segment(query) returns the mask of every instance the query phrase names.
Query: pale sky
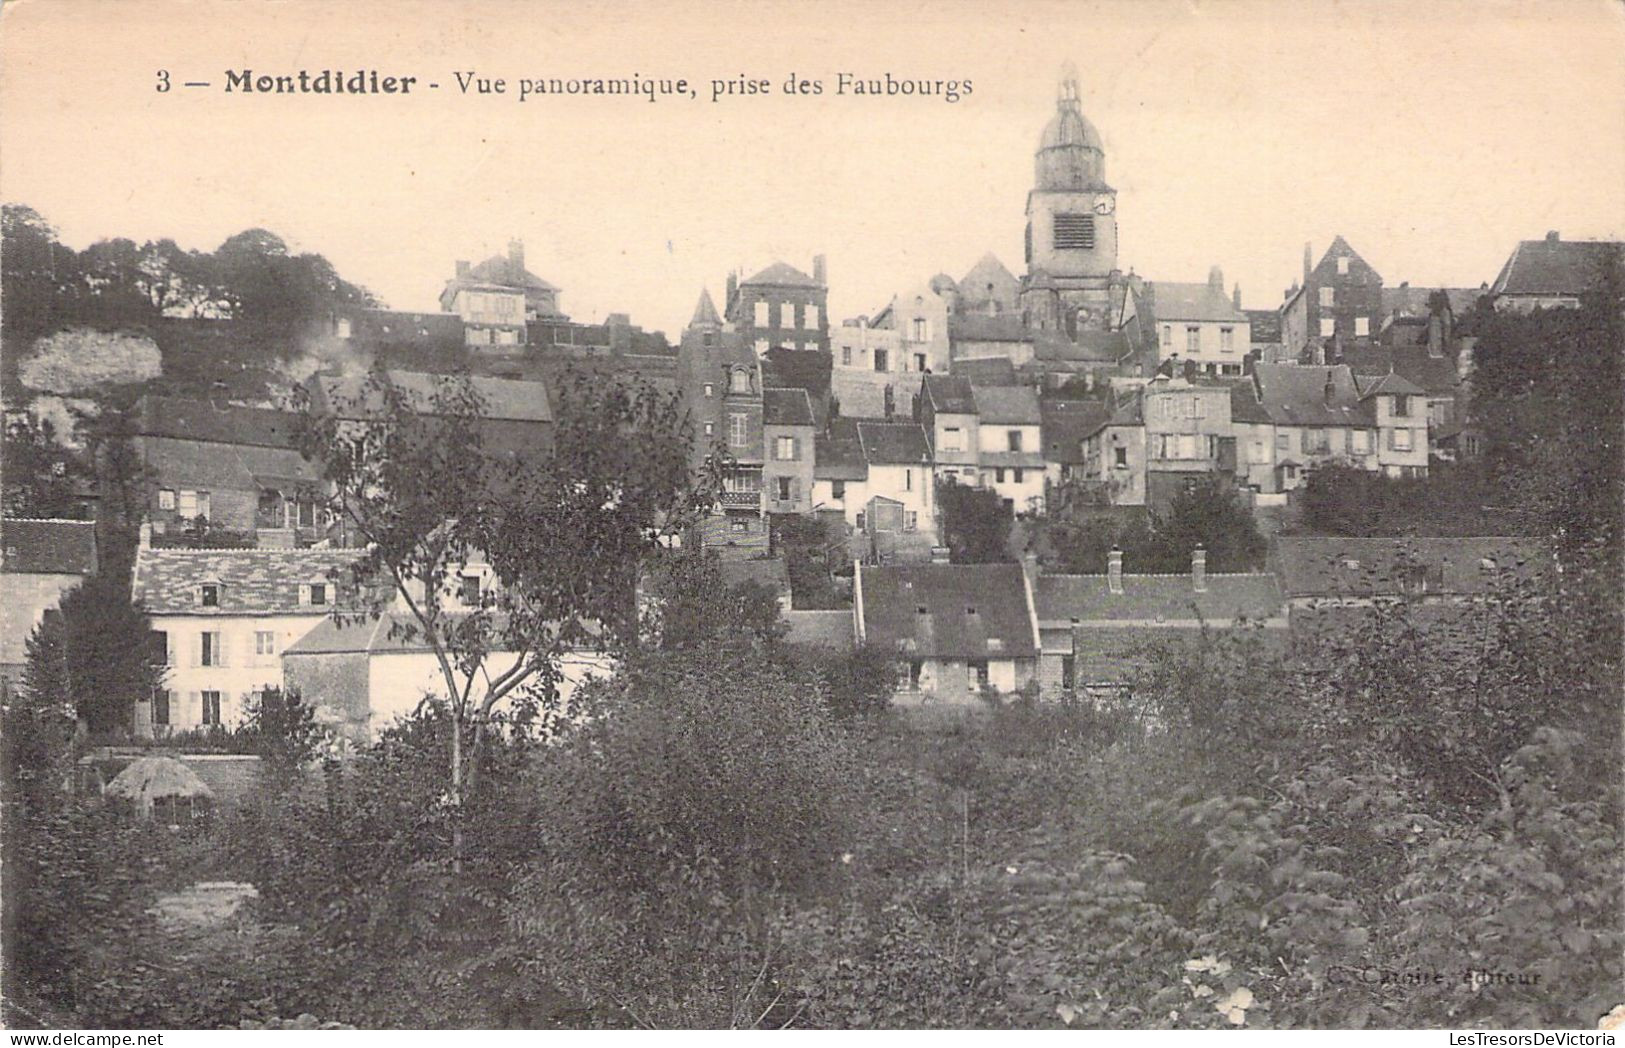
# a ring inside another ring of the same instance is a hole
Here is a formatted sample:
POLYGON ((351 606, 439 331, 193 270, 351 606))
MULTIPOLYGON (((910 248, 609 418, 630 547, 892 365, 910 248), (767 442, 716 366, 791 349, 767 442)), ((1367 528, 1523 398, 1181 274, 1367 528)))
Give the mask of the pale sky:
POLYGON ((1299 271, 1306 240, 1318 256, 1339 232, 1392 284, 1475 286, 1492 278, 1516 242, 1559 229, 1565 238, 1619 238, 1625 231, 1625 15, 1611 0, 1496 2, 945 3, 691 4, 409 2, 17 0, 0 15, 0 199, 33 205, 77 248, 106 237, 165 238, 208 251, 242 228, 266 226, 399 308, 431 310, 457 258, 477 260, 522 237, 530 270, 563 288, 563 309, 584 322, 616 310, 675 336, 704 286, 720 300, 727 272, 828 256, 832 318, 868 313, 941 270, 957 279, 988 249, 1021 274, 1025 195, 1063 61, 1079 65, 1083 110, 1105 139, 1107 180, 1119 190, 1120 265, 1151 279, 1199 281, 1218 263, 1252 309, 1274 306, 1299 271), (369 69, 421 78, 410 97, 224 94, 226 69, 267 73, 369 69), (636 75, 690 79, 700 99, 516 98, 519 78, 636 75), (973 82, 963 100, 836 97, 839 73, 973 82), (744 76, 770 80, 775 94, 709 103, 709 81, 744 76), (464 97, 456 88, 457 69, 508 80, 508 96, 464 97), (790 98, 776 92, 790 73, 825 81, 823 96, 790 98), (155 91, 160 68, 176 87, 155 91))

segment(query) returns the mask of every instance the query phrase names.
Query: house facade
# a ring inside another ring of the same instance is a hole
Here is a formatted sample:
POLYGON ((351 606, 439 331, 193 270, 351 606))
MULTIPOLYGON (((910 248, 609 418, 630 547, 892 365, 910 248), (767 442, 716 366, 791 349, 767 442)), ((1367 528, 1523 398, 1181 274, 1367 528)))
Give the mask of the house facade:
POLYGON ((0 695, 6 694, 20 680, 27 661, 27 639, 48 615, 57 611, 62 595, 99 571, 99 557, 94 523, 88 521, 6 518, 0 521, 0 577, 3 581, 4 599, 0 599, 0 695))
POLYGON ((935 480, 978 486, 981 482, 980 457, 980 425, 974 390, 969 381, 959 376, 933 374, 926 377, 920 398, 920 419, 931 445, 935 480))
POLYGON ((1227 386, 1194 384, 1181 378, 1159 377, 1145 386, 1141 394, 1145 441, 1145 481, 1146 505, 1165 511, 1178 494, 1203 478, 1218 476, 1232 478, 1236 470, 1235 436, 1232 431, 1230 390, 1227 386))
POLYGON ((812 511, 815 479, 815 428, 810 399, 804 389, 768 389, 763 392, 763 435, 765 455, 762 470, 764 507, 769 514, 804 514, 812 511))
POLYGON ((813 272, 810 276, 783 262, 774 263, 743 282, 730 274, 724 317, 760 356, 776 346, 798 350, 818 350, 827 354, 830 348, 827 309, 827 278, 824 256, 818 254, 813 261, 813 272))
POLYGON ((922 285, 896 295, 871 322, 875 328, 897 332, 898 344, 896 363, 900 372, 918 374, 923 372, 946 373, 950 357, 948 329, 949 303, 928 285, 922 285))
POLYGON ((994 490, 1009 509, 1016 513, 1043 513, 1046 463, 1043 455, 1042 418, 1037 394, 1026 386, 974 388, 978 420, 977 433, 982 486, 994 490))
POLYGON ((1234 298, 1226 293, 1222 271, 1215 265, 1206 283, 1149 282, 1147 297, 1158 337, 1159 362, 1174 360, 1192 363, 1202 372, 1213 376, 1240 377, 1244 361, 1251 347, 1251 322, 1247 313, 1242 311, 1234 298))
POLYGON ((1537 309, 1576 309, 1587 296, 1603 291, 1622 274, 1625 246, 1617 241, 1563 241, 1557 231, 1551 231, 1541 240, 1522 241, 1514 250, 1489 289, 1490 300, 1494 309, 1516 312, 1531 312, 1537 309))

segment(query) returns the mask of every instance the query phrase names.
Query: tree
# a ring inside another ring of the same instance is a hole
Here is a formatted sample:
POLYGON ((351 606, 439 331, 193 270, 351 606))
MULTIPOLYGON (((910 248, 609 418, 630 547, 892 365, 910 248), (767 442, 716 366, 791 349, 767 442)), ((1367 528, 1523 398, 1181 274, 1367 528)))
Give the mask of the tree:
POLYGON ((1232 488, 1215 478, 1206 477, 1176 494, 1167 513, 1155 515, 1151 553, 1155 564, 1142 570, 1177 574, 1189 570, 1192 552, 1199 546, 1206 549, 1209 570, 1216 572, 1241 572, 1258 570, 1263 563, 1266 545, 1249 511, 1232 488))
POLYGON ((255 751, 273 777, 280 782, 288 782, 314 757, 327 732, 315 719, 315 708, 304 702, 299 691, 267 687, 250 705, 243 731, 253 738, 255 751))
POLYGON ((993 489, 944 482, 937 485, 938 504, 942 515, 944 540, 949 547, 951 562, 970 564, 1007 562, 1013 559, 1009 549, 1009 535, 1013 515, 993 489))
POLYGON ((778 593, 767 585, 748 581, 731 587, 723 576, 716 551, 683 551, 653 559, 646 580, 648 599, 641 631, 665 650, 708 649, 769 644, 782 638, 787 628, 780 612, 778 593))
POLYGON ((42 621, 31 636, 23 686, 37 705, 70 709, 91 733, 126 733, 130 730, 134 702, 147 700, 162 683, 165 671, 162 661, 154 659, 149 620, 140 607, 132 603, 123 580, 98 574, 63 594, 58 612, 42 621))
POLYGON ((80 456, 58 441, 53 423, 48 419, 36 423, 28 418, 7 426, 4 442, 6 509, 7 516, 30 518, 78 519, 82 516, 81 488, 90 480, 91 473, 80 456))
POLYGON ((688 424, 676 400, 644 384, 623 385, 566 374, 553 385, 556 418, 551 451, 509 460, 485 448, 485 401, 468 376, 443 376, 428 393, 408 391, 377 371, 364 382, 353 410, 318 414, 305 404, 302 445, 333 485, 332 507, 367 548, 353 569, 363 615, 378 616, 394 603, 407 609, 391 632, 427 645, 436 657, 442 691, 434 698, 449 714, 449 796, 455 809, 478 784, 484 745, 495 705, 526 688, 549 689, 557 680, 561 658, 580 646, 615 646, 636 640, 635 587, 645 565, 714 501, 715 482, 692 482, 687 466, 688 424), (461 569, 483 561, 495 580, 471 606, 458 603, 461 569))

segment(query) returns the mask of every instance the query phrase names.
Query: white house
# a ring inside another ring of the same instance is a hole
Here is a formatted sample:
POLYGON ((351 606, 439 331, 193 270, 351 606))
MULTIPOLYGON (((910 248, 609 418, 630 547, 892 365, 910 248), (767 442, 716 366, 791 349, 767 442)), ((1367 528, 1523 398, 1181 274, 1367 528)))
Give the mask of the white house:
POLYGON ((977 429, 982 486, 993 488, 1015 513, 1042 513, 1046 484, 1046 462, 1043 454, 1042 419, 1038 396, 1032 389, 1018 386, 982 386, 975 388, 974 394, 979 422, 977 429))

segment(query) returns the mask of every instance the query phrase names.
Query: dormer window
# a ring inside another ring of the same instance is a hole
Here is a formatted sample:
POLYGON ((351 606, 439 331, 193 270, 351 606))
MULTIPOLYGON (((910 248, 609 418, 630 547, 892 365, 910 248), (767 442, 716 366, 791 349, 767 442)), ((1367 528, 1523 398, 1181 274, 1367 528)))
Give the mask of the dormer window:
POLYGON ((307 603, 312 606, 326 606, 329 602, 329 588, 327 583, 323 582, 309 583, 306 588, 307 603))
POLYGON ((712 397, 715 393, 715 386, 711 383, 705 383, 703 386, 703 393, 705 397, 712 397))
POLYGON ((731 393, 750 393, 751 387, 749 373, 745 368, 739 368, 732 371, 732 378, 731 393))
POLYGON ((205 583, 200 586, 199 593, 199 604, 204 607, 219 607, 221 586, 217 583, 205 583))

